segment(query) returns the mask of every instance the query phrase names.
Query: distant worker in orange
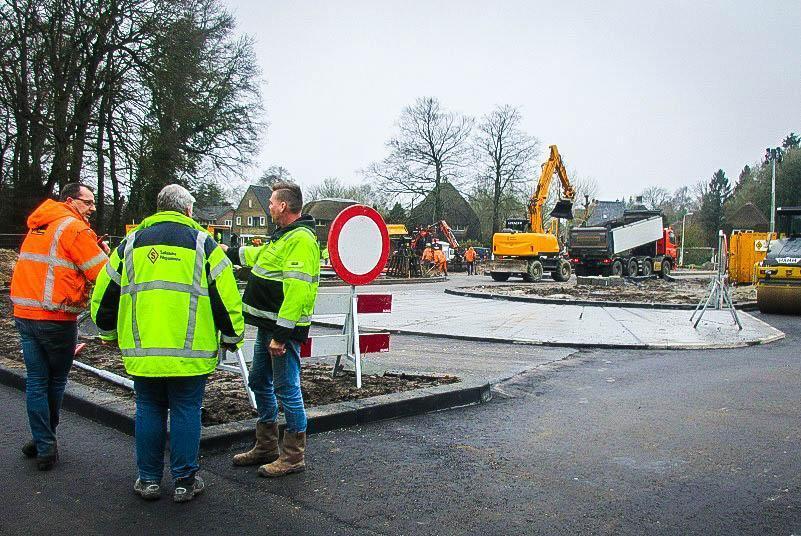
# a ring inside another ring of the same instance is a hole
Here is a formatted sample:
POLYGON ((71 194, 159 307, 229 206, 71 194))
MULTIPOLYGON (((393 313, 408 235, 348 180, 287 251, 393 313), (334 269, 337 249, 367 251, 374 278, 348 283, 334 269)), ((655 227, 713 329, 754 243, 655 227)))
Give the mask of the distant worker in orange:
POLYGON ((464 258, 467 265, 467 276, 475 275, 475 269, 474 265, 476 257, 476 252, 471 245, 464 253, 464 258))
POLYGON ((425 248, 423 252, 421 257, 421 261, 425 269, 429 269, 433 266, 435 262, 434 253, 431 243, 426 243, 425 248))
POLYGON ((71 183, 62 188, 59 202, 47 198, 27 219, 28 232, 22 244, 20 254, 12 276, 11 291, 16 326, 19 332, 27 374, 26 381, 26 405, 32 439, 21 448, 26 457, 36 458, 38 470, 50 470, 58 459, 56 433, 61 405, 77 341, 77 315, 87 307, 89 282, 93 283, 108 261, 109 245, 99 240, 87 221, 95 211, 95 198, 92 190, 83 184, 71 183))
POLYGON ((434 261, 437 267, 438 272, 446 276, 448 275, 447 268, 447 260, 444 253, 440 245, 434 252, 434 261))

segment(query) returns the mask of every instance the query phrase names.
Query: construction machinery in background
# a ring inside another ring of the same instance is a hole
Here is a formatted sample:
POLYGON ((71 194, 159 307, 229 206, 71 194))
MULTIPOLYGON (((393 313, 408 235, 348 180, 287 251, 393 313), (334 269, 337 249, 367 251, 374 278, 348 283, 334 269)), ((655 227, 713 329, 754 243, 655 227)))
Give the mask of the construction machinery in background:
POLYGON ((507 228, 493 235, 492 244, 493 260, 489 262, 485 270, 495 281, 506 281, 511 276, 521 276, 525 282, 535 282, 541 279, 545 271, 551 272, 552 278, 557 281, 567 281, 571 275, 571 265, 562 254, 562 248, 557 236, 558 225, 551 225, 550 232, 546 232, 543 213, 545 203, 548 197, 553 176, 557 174, 561 183, 561 197, 549 215, 555 219, 573 219, 572 208, 575 192, 569 181, 565 167, 556 145, 550 145, 550 158, 544 163, 536 190, 529 202, 527 220, 507 220, 507 228))
POLYGON ((570 230, 568 242, 568 251, 573 269, 578 276, 594 275, 635 277, 639 275, 646 276, 657 274, 661 277, 668 276, 676 263, 677 248, 675 242, 675 236, 672 229, 663 227, 661 212, 650 210, 626 210, 621 217, 610 221, 603 226, 574 228, 570 230))
POLYGON ((765 258, 758 267, 757 292, 757 302, 760 313, 801 314, 801 207, 781 207, 776 210, 775 218, 777 239, 770 240, 765 258))
POLYGON ((463 252, 452 230, 445 220, 441 220, 431 225, 417 228, 412 237, 411 246, 418 258, 421 257, 426 245, 430 244, 435 247, 444 241, 449 247, 449 249, 444 248, 449 266, 449 271, 459 272, 464 270, 463 256, 463 252))
POLYGON ((729 239, 728 267, 729 281, 734 284, 739 285, 753 284, 757 282, 757 271, 759 263, 766 257, 769 241, 776 238, 776 233, 760 232, 749 230, 734 230, 729 239))

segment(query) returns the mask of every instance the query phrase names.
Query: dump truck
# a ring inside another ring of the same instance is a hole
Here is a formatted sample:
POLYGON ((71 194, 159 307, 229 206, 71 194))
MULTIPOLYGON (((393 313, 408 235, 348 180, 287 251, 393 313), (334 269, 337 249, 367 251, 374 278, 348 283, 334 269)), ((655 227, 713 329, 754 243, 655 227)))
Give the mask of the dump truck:
POLYGON ((761 262, 758 268, 757 293, 757 302, 760 313, 801 314, 801 207, 779 207, 776 211, 776 231, 778 238, 770 241, 765 259, 761 262))
POLYGON ((623 216, 607 223, 603 226, 574 228, 570 230, 568 241, 568 253, 570 261, 577 276, 593 275, 634 277, 640 275, 647 276, 655 273, 662 277, 669 275, 676 262, 676 253, 675 236, 672 229, 663 227, 662 217, 660 211, 638 210, 624 211, 623 216))
POLYGON ((552 278, 557 281, 567 281, 571 275, 570 263, 562 256, 562 249, 557 237, 555 221, 559 219, 573 219, 572 209, 575 192, 569 181, 565 166, 556 145, 550 145, 550 157, 543 165, 537 187, 529 202, 527 219, 507 220, 507 228, 493 235, 492 244, 493 259, 485 267, 485 273, 489 274, 494 281, 506 281, 511 276, 521 276, 525 282, 538 282, 546 271, 551 272, 552 278), (554 174, 559 176, 562 197, 557 202, 550 214, 555 224, 546 233, 543 214, 554 174))

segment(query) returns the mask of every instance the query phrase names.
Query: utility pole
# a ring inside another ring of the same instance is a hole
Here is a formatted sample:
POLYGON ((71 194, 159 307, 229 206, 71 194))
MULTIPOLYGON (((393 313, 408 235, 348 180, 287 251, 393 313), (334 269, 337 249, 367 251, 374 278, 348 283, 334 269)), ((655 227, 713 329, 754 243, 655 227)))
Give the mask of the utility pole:
POLYGON ((682 230, 681 245, 679 261, 679 266, 684 266, 684 245, 685 239, 686 217, 690 216, 694 213, 688 212, 683 216, 682 221, 682 230))
POLYGON ((767 161, 772 161, 771 203, 770 224, 770 230, 771 236, 775 231, 776 195, 776 165, 777 161, 780 163, 782 159, 782 149, 778 147, 776 148, 767 148, 765 157, 767 161))

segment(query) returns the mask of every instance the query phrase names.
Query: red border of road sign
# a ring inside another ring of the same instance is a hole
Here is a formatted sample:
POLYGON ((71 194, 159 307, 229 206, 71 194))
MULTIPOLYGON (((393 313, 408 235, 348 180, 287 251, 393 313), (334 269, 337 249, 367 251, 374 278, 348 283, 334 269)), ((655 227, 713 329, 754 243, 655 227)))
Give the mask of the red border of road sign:
POLYGON ((380 273, 387 261, 389 254, 389 234, 384 220, 376 210, 363 205, 352 205, 340 212, 332 222, 328 237, 328 247, 331 265, 342 280, 352 285, 363 285, 372 282, 380 273), (373 220, 378 227, 382 238, 382 249, 379 261, 373 269, 364 274, 355 274, 349 271, 344 265, 339 254, 338 243, 342 229, 347 221, 357 216, 365 216, 373 220))

